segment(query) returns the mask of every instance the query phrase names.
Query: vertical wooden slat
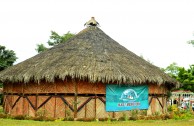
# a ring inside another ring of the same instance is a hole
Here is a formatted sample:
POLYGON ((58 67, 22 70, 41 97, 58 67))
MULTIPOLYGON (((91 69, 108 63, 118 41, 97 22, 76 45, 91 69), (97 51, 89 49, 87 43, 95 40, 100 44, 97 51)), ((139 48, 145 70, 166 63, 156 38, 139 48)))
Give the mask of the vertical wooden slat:
MULTIPOLYGON (((57 104, 56 99, 56 93, 54 99, 55 103, 54 104, 54 110, 53 108, 54 112, 54 119, 56 116, 56 102, 57 104)), ((56 82, 55 84, 55 93, 58 92, 56 90, 57 86, 56 88, 56 82)))
POLYGON ((27 109, 27 115, 30 116, 30 107, 28 102, 27 107, 28 111, 27 109))
POLYGON ((53 108, 54 112, 53 111, 54 114, 54 119, 56 116, 56 96, 54 96, 54 110, 53 108))
POLYGON ((37 112, 38 104, 38 94, 36 94, 35 103, 35 109, 36 107, 35 112, 37 112))
POLYGON ((96 114, 97 112, 96 118, 104 118, 108 117, 108 112, 106 112, 105 107, 104 101, 103 103, 98 97, 96 100, 96 104, 97 108, 96 110, 97 110, 96 114))
MULTIPOLYGON (((25 113, 25 109, 27 109, 27 106, 26 108, 24 104, 25 100, 25 97, 22 97, 23 102, 22 107, 23 110, 22 111, 23 116, 25 113)), ((22 82, 22 96, 24 96, 24 84, 22 82)))
MULTIPOLYGON (((39 100, 39 96, 38 92, 39 94, 38 90, 36 90, 35 93, 36 93, 35 104, 35 109, 36 107, 35 113, 36 113, 38 109, 39 100)), ((39 84, 37 84, 37 89, 40 89, 39 88, 39 84)))
POLYGON ((162 96, 162 106, 163 104, 162 112, 164 115, 165 111, 165 106, 166 108, 164 101, 165 96, 162 96))
POLYGON ((3 95, 3 105, 2 103, 3 110, 7 110, 5 108, 6 96, 8 95, 3 95))
POLYGON ((9 112, 7 110, 7 106, 6 101, 7 99, 7 95, 4 95, 3 104, 3 109, 5 113, 9 112))
POLYGON ((95 115, 95 119, 97 115, 97 104, 96 106, 97 102, 96 104, 97 100, 96 102, 97 97, 95 93, 95 98, 94 96, 95 100, 94 105, 95 103, 94 107, 95 111, 94 109, 95 115))
POLYGON ((73 102, 74 106, 74 118, 77 118, 77 94, 78 90, 76 81, 77 80, 73 79, 72 80, 74 87, 75 92, 74 95, 74 104, 73 102))
POLYGON ((86 119, 87 111, 87 103, 85 106, 85 117, 86 119))
POLYGON ((114 111, 113 113, 113 118, 117 117, 116 116, 116 113, 114 111))
POLYGON ((67 105, 65 105, 65 117, 67 117, 67 105))
POLYGON ((23 98, 22 96, 22 103, 23 101, 22 106, 22 114, 25 115, 25 111, 24 113, 25 109, 27 109, 24 104, 25 100, 24 96, 23 98))
POLYGON ((95 100, 95 106, 94 104, 95 109, 94 107, 95 111, 94 109, 95 115, 95 119, 97 116, 97 97, 96 92, 97 94, 96 90, 97 84, 95 82, 94 87, 95 98, 94 96, 95 100))

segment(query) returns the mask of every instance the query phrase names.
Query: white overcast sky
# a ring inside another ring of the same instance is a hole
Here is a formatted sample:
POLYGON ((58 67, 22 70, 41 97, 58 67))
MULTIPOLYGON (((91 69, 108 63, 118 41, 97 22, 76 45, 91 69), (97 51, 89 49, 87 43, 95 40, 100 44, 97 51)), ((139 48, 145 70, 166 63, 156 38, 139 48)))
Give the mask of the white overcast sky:
POLYGON ((0 0, 0 45, 6 46, 7 49, 14 50, 18 58, 17 63, 25 60, 37 54, 35 50, 36 44, 41 43, 45 44, 48 40, 52 30, 55 31, 61 35, 68 32, 77 33, 83 29, 84 29, 84 23, 90 19, 93 15, 99 23, 102 30, 112 38, 129 50, 140 56, 141 54, 146 60, 148 59, 156 66, 165 68, 172 63, 175 62, 180 66, 187 67, 192 64, 194 64, 194 46, 187 44, 188 40, 194 39, 193 33, 194 31, 194 0, 0 0))

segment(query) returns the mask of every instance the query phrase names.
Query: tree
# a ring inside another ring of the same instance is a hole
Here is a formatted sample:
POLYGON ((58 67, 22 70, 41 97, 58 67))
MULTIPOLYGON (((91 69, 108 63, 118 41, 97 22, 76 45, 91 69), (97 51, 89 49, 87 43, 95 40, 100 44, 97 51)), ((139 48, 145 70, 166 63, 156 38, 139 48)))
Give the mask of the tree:
POLYGON ((181 83, 182 86, 179 89, 189 90, 193 92, 194 92, 194 65, 189 65, 191 66, 187 69, 186 69, 183 67, 176 66, 178 65, 175 63, 171 63, 173 64, 170 64, 167 68, 163 69, 164 71, 165 72, 170 75, 170 76, 174 78, 181 83))
MULTIPOLYGON (((74 36, 75 34, 68 32, 65 34, 61 36, 57 33, 55 31, 51 31, 51 35, 49 40, 48 40, 47 44, 52 47, 52 46, 59 45, 57 44, 65 42, 74 36)), ((39 53, 44 51, 48 49, 45 45, 41 43, 42 44, 37 44, 36 52, 37 51, 39 53)))
MULTIPOLYGON (((14 62, 15 62, 17 58, 15 52, 12 50, 7 50, 5 46, 1 46, 0 44, 0 71, 4 70, 5 69, 10 66, 12 66, 14 62)), ((2 85, 4 84, 0 83, 0 88, 4 86, 2 85)))
POLYGON ((188 40, 188 44, 190 44, 194 46, 194 40, 190 40, 189 42, 188 40))
POLYGON ((171 76, 171 77, 176 78, 178 75, 180 67, 176 65, 178 64, 174 62, 168 66, 164 69, 162 68, 163 71, 171 76))
POLYGON ((0 71, 1 71, 10 66, 12 66, 14 62, 15 62, 17 58, 15 52, 12 50, 6 50, 6 47, 5 46, 1 46, 0 44, 0 71))
POLYGON ((189 67, 187 70, 183 67, 179 69, 179 74, 178 72, 177 80, 183 84, 184 85, 180 88, 186 89, 184 90, 189 90, 193 92, 194 92, 194 65, 190 65, 190 69, 189 67))
POLYGON ((49 48, 45 47, 45 45, 41 43, 42 44, 37 44, 36 52, 37 51, 39 53, 44 51, 48 49, 49 48))
MULTIPOLYGON (((187 41, 187 43, 193 45, 194 47, 194 40, 191 40, 187 41)), ((194 32, 193 35, 194 37, 194 32)))

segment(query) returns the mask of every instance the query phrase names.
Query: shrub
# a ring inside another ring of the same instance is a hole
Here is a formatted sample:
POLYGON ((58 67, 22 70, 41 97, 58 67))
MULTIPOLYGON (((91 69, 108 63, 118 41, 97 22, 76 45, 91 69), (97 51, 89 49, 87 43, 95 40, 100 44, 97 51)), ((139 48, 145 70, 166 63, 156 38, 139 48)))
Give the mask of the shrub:
POLYGON ((173 117, 171 114, 167 113, 162 115, 161 116, 162 120, 172 119, 173 117))
POLYGON ((107 121, 109 119, 107 118, 100 118, 97 120, 102 121, 107 121))
POLYGON ((81 121, 88 122, 95 121, 97 119, 93 118, 79 118, 75 121, 81 121))
POLYGON ((0 114, 3 113, 4 113, 3 108, 0 104, 0 114))
POLYGON ((170 106, 167 108, 169 112, 174 112, 178 111, 178 107, 175 105, 171 105, 173 106, 170 106))
POLYGON ((178 119, 185 119, 193 117, 193 114, 190 110, 178 109, 178 107, 174 105, 175 106, 170 106, 169 105, 168 110, 170 113, 170 117, 168 118, 172 118, 177 120, 178 119))
POLYGON ((118 119, 116 118, 111 118, 110 122, 111 121, 118 121, 118 119))
POLYGON ((64 121, 74 121, 74 118, 72 117, 67 117, 62 120, 64 121))
POLYGON ((119 118, 119 121, 128 121, 129 120, 129 116, 128 118, 127 113, 123 112, 122 115, 123 113, 122 117, 119 118))
POLYGON ((32 117, 28 118, 28 119, 36 121, 55 121, 55 118, 42 116, 35 116, 37 117, 32 117))
POLYGON ((38 109, 40 110, 36 111, 35 116, 38 117, 42 117, 46 115, 47 111, 44 109, 38 109))
POLYGON ((137 120, 138 118, 139 110, 135 109, 136 110, 131 110, 131 117, 128 119, 133 120, 137 120))
POLYGON ((174 119, 185 119, 193 117, 193 113, 192 115, 191 111, 187 110, 177 110, 179 111, 175 111, 174 114, 174 119))
POLYGON ((0 118, 7 118, 9 116, 7 114, 1 113, 0 114, 0 118))
POLYGON ((138 118, 138 120, 143 120, 147 117, 144 115, 139 115, 138 118))
POLYGON ((26 116, 24 115, 16 115, 18 116, 14 116, 11 118, 18 120, 25 120, 26 118, 26 116))
POLYGON ((147 116, 147 110, 141 110, 140 113, 140 115, 145 116, 147 116))

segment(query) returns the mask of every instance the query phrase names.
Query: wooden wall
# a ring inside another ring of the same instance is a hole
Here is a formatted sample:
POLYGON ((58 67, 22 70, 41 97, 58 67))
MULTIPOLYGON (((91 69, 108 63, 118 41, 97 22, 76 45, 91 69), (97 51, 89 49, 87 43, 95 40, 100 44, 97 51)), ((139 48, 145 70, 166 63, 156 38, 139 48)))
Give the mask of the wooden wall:
MULTIPOLYGON (((105 103, 106 99, 105 94, 105 84, 99 83, 89 83, 81 81, 61 81, 59 80, 54 83, 49 83, 43 82, 39 84, 35 83, 31 83, 25 84, 21 83, 7 84, 4 85, 4 108, 5 112, 14 115, 23 115, 34 116, 42 114, 42 115, 51 117, 62 118, 66 117, 81 118, 105 118, 109 117, 116 118, 123 116, 123 112, 105 112, 105 103)), ((148 111, 147 109, 147 114, 153 114, 157 112, 161 112, 166 113, 166 97, 167 89, 163 85, 159 86, 160 85, 149 84, 149 103, 150 105, 148 111)), ((130 111, 126 111, 125 113, 130 116, 130 111)))

